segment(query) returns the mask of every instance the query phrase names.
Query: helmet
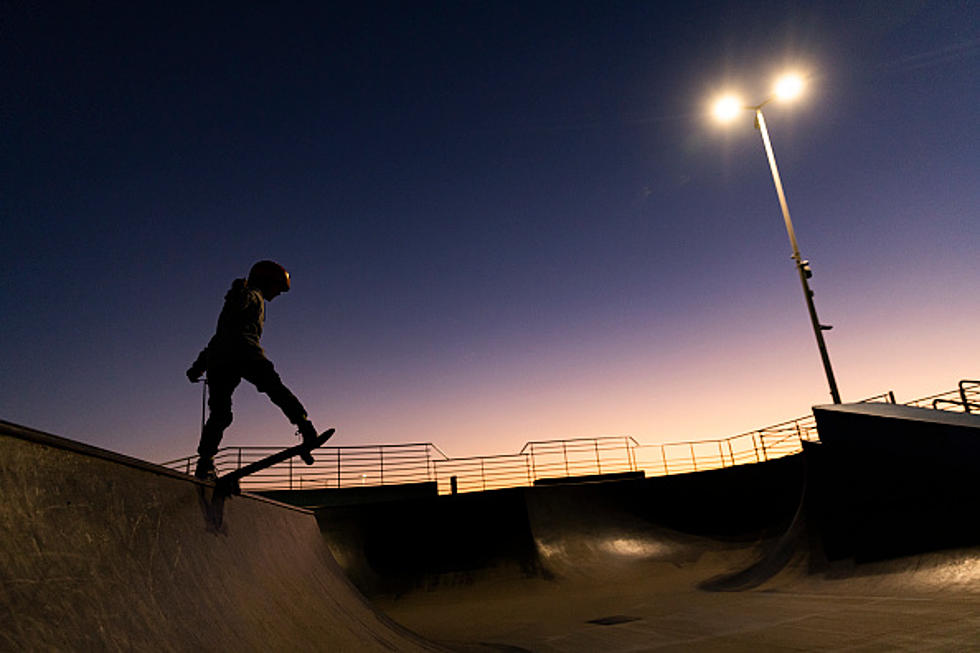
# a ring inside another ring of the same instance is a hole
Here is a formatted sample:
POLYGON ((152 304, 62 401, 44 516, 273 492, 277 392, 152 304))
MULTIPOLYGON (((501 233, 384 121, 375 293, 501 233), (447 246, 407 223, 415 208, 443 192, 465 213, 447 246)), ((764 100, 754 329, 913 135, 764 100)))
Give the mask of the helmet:
POLYGON ((252 267, 248 276, 248 281, 249 285, 261 288, 265 288, 276 290, 281 293, 286 292, 290 289, 290 279, 289 274, 284 267, 277 263, 269 260, 265 260, 255 263, 252 267))

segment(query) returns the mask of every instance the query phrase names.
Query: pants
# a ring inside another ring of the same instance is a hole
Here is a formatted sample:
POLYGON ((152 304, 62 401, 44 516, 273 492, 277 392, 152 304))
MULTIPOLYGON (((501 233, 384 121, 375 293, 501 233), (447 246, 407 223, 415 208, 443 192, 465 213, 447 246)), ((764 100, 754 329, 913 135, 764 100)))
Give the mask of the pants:
POLYGON ((243 378, 253 384, 257 390, 268 395, 272 402, 279 407, 290 422, 297 425, 307 418, 306 410, 297 398, 282 382, 271 361, 263 357, 251 357, 245 360, 227 361, 214 360, 209 355, 207 375, 209 415, 202 432, 198 453, 201 457, 213 457, 217 451, 225 430, 232 422, 232 394, 243 378))

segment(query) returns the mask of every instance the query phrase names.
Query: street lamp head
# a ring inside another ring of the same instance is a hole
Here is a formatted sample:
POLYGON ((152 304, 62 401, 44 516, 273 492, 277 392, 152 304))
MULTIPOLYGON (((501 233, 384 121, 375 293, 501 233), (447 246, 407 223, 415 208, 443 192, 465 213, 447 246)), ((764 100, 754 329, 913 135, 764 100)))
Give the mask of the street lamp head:
POLYGON ((799 74, 788 74, 779 78, 776 83, 774 89, 774 94, 776 98, 783 101, 795 99, 801 94, 804 86, 804 80, 799 74))
POLYGON ((726 95, 718 100, 714 105, 713 110, 714 117, 721 122, 729 122, 739 114, 746 106, 736 97, 732 95, 726 95))

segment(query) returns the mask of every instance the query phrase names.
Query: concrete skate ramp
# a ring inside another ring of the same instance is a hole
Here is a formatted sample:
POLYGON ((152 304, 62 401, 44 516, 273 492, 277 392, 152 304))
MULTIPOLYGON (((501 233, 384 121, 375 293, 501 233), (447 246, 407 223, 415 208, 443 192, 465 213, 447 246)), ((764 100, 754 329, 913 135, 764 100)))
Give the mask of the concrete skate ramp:
POLYGON ((0 650, 276 650, 417 651, 437 649, 375 611, 348 581, 331 556, 311 513, 249 496, 209 504, 211 491, 192 479, 151 465, 0 421, 0 650))
POLYGON ((791 456, 763 465, 741 466, 699 474, 530 487, 448 496, 421 497, 348 506, 323 506, 316 511, 333 554, 361 590, 370 597, 400 597, 414 593, 482 585, 502 586, 513 580, 538 579, 557 584, 586 583, 614 584, 619 576, 635 581, 638 565, 668 589, 682 575, 689 585, 717 575, 741 570, 769 554, 769 548, 791 528, 804 495, 805 462, 802 456, 791 456))
POLYGON ((980 458, 971 455, 978 417, 952 417, 958 430, 950 431, 948 414, 860 406, 827 408, 818 415, 825 443, 807 446, 804 453, 759 464, 669 477, 536 487, 316 510, 325 536, 344 567, 379 608, 413 630, 444 642, 480 642, 507 650, 546 651, 940 649, 971 648, 980 640, 980 540, 976 506, 980 504, 980 458), (869 415, 888 419, 864 422, 869 415))

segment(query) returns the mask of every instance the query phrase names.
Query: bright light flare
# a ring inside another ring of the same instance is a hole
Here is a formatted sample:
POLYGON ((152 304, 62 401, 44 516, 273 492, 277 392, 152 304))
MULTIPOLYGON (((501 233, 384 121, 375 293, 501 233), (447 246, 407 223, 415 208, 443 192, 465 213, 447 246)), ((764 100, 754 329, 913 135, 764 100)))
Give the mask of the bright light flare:
POLYGON ((728 95, 719 99, 714 105, 712 112, 715 118, 722 122, 728 122, 735 118, 744 108, 743 103, 736 96, 728 95))
POLYGON ((788 74, 778 79, 775 85, 774 92, 776 98, 783 101, 795 99, 802 93, 804 85, 803 79, 800 75, 794 74, 788 74))

